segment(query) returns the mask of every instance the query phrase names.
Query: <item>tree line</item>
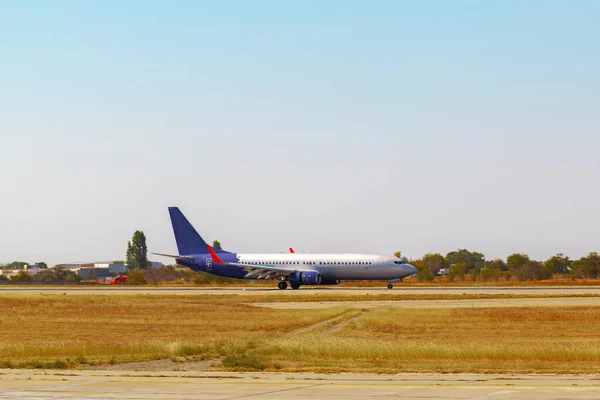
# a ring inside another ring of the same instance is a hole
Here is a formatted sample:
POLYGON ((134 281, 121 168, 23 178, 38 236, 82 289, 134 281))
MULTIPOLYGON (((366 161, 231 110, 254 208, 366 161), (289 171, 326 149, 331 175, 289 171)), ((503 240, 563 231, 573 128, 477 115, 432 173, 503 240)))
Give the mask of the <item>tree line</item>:
MULTIPOLYGON (((451 281, 458 279, 462 280, 469 279, 473 281, 480 281, 515 280, 519 281, 546 280, 550 279, 557 275, 578 279, 597 279, 600 274, 600 255, 596 252, 591 252, 586 256, 573 260, 561 253, 555 255, 544 261, 533 260, 529 255, 521 253, 514 253, 508 256, 506 260, 500 259, 487 260, 483 253, 461 249, 443 255, 439 253, 429 253, 418 259, 410 260, 411 264, 417 268, 417 278, 422 281, 431 281, 442 272, 451 281)), ((401 257, 400 251, 395 255, 401 257)))

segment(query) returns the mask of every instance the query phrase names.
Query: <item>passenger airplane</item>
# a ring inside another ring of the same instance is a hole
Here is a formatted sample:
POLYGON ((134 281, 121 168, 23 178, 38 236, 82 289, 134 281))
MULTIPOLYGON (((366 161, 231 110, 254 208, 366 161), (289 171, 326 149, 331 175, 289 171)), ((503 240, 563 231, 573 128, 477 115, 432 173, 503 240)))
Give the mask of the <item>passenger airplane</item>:
POLYGON ((254 280, 261 279, 278 280, 278 289, 286 289, 289 282, 292 289, 297 289, 302 285, 329 285, 338 284, 342 280, 386 280, 388 289, 392 289, 392 283, 402 281, 403 278, 415 273, 417 269, 405 261, 394 257, 364 254, 299 254, 294 252, 277 254, 238 254, 215 248, 207 244, 177 207, 170 207, 169 211, 179 255, 156 253, 152 254, 174 258, 179 265, 188 267, 195 271, 199 271, 227 278, 248 279, 254 280))

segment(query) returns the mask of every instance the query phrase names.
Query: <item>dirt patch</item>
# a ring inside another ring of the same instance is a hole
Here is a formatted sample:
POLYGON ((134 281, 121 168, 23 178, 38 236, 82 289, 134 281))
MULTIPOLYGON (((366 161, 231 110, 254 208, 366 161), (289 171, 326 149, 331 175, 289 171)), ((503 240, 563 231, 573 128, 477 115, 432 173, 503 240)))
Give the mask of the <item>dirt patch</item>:
POLYGON ((126 363, 114 365, 105 365, 87 368, 88 369, 96 370, 123 371, 209 371, 221 366, 221 360, 203 360, 199 361, 180 359, 164 359, 152 361, 126 363))

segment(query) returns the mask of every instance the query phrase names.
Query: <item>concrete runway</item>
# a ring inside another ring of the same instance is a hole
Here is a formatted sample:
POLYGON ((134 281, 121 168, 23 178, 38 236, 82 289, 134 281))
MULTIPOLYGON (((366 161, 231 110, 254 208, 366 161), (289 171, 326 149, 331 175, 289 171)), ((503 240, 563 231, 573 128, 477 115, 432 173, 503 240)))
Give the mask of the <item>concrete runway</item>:
POLYGON ((270 302, 258 302, 246 303, 252 306, 273 309, 295 310, 298 309, 326 309, 340 307, 362 309, 371 309, 385 307, 418 309, 479 308, 533 307, 600 307, 600 297, 559 297, 557 298, 523 298, 501 299, 470 299, 448 300, 405 300, 401 299, 395 300, 349 301, 325 301, 303 302, 286 301, 270 302))
POLYGON ((233 294, 250 296, 255 295, 285 295, 306 294, 343 295, 354 296, 358 295, 407 294, 501 294, 543 295, 589 294, 600 295, 600 286, 550 286, 494 287, 407 287, 397 283, 392 291, 384 287, 354 287, 318 286, 302 287, 298 290, 280 290, 275 287, 251 287, 139 287, 125 286, 121 287, 107 286, 8 286, 0 285, 0 295, 37 294, 59 294, 66 293, 75 295, 79 294, 86 295, 92 294, 103 295, 119 294, 146 295, 152 294, 161 295, 216 295, 233 294))
POLYGON ((304 399, 308 398, 336 400, 393 398, 409 400, 438 399, 508 399, 512 400, 541 399, 600 399, 600 375, 527 375, 421 374, 374 375, 364 374, 340 374, 322 375, 311 373, 294 374, 290 373, 243 373, 215 372, 211 373, 175 372, 153 373, 76 370, 62 371, 20 370, 0 370, 0 399, 70 399, 75 398, 98 399, 207 399, 221 400, 249 398, 260 399, 304 399))

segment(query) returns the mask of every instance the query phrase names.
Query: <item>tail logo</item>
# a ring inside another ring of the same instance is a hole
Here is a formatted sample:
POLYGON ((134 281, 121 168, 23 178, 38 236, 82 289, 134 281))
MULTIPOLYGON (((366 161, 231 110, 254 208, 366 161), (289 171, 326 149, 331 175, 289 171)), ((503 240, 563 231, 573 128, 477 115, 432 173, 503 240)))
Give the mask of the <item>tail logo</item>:
POLYGON ((211 271, 212 269, 212 258, 208 257, 210 258, 206 258, 206 267, 207 271, 211 271))

